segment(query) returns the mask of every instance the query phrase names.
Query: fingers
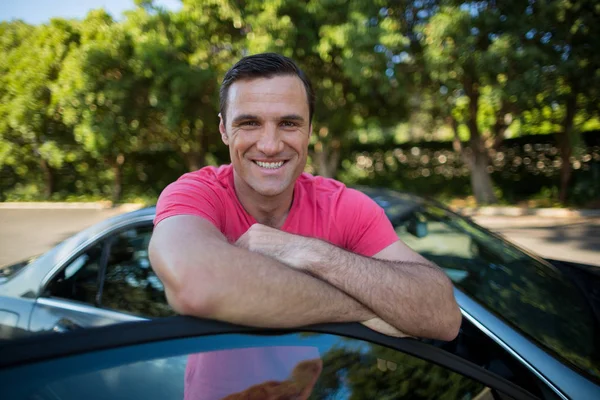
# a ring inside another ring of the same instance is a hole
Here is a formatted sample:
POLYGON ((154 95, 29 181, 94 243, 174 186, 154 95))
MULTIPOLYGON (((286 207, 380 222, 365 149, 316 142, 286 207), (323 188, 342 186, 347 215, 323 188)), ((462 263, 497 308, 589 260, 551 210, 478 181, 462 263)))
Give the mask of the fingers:
POLYGON ((360 323, 371 329, 388 336, 397 337, 410 337, 410 336, 392 326, 380 318, 377 317, 360 323))

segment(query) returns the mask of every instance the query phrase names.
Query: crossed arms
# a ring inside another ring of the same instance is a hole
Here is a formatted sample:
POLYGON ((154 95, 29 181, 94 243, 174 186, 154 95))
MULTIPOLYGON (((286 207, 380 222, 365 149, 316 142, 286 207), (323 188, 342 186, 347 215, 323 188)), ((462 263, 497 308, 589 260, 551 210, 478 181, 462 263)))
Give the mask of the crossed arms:
POLYGON ((371 258, 353 254, 321 240, 289 234, 263 225, 255 224, 233 245, 209 222, 197 216, 182 215, 165 219, 156 226, 149 249, 152 266, 163 283, 169 303, 177 313, 261 327, 293 327, 326 322, 360 322, 383 333, 398 336, 406 335, 451 340, 457 335, 462 319, 454 298, 451 283, 441 270, 411 250, 399 240, 371 258))

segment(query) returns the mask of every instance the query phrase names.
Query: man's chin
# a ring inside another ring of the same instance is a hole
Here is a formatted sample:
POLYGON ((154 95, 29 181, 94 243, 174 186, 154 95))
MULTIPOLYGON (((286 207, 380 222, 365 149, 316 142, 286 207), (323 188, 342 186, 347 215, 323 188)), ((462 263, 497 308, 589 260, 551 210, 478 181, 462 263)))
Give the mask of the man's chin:
POLYGON ((280 187, 282 186, 272 187, 260 185, 255 185, 254 187, 253 185, 253 190, 260 195, 266 197, 276 197, 283 194, 286 191, 287 187, 280 187))

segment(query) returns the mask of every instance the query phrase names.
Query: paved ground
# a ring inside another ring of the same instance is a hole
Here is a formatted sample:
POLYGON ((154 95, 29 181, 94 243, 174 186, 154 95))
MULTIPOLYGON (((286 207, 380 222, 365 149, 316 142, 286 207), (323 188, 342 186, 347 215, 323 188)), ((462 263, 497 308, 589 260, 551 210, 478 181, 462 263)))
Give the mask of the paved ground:
POLYGON ((45 252, 61 241, 83 229, 107 218, 122 213, 121 209, 102 209, 98 210, 72 209, 0 209, 0 267, 45 252))
MULTIPOLYGON (((553 218, 529 216, 518 217, 483 216, 473 218, 478 223, 504 235, 510 240, 545 257, 575 261, 600 266, 600 217, 588 218, 553 218)), ((90 210, 70 209, 41 210, 37 209, 22 210, 18 209, 0 209, 0 266, 19 261, 46 251, 57 243, 84 228, 123 211, 119 209, 90 210)))
POLYGON ((554 218, 530 216, 514 217, 495 217, 481 216, 472 218, 482 226, 499 233, 520 246, 533 251, 545 257, 563 260, 578 262, 600 266, 600 217, 576 218, 554 218))

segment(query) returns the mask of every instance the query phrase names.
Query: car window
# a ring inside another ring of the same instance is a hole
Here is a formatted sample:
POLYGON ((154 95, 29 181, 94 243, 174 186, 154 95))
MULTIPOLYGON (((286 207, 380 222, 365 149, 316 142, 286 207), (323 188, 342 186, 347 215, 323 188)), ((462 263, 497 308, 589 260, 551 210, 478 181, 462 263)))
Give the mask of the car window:
POLYGON ((596 379, 600 377, 600 352, 598 327, 592 309, 582 293, 569 279, 553 267, 539 261, 463 219, 434 206, 418 207, 396 227, 397 233, 406 244, 444 269, 456 286, 551 352, 596 379))
POLYGON ((102 307, 148 317, 160 317, 174 315, 166 300, 162 283, 158 278, 151 267, 148 255, 148 246, 152 231, 152 226, 142 226, 128 229, 120 232, 110 239, 110 243, 108 257, 101 298, 102 307))
POLYGON ((493 399, 493 390, 476 380, 447 368, 396 350, 364 341, 325 334, 295 333, 277 336, 230 334, 156 343, 89 354, 56 361, 50 367, 62 373, 53 382, 43 381, 31 398, 91 399, 110 398, 177 399, 198 398, 231 400, 240 399, 460 399, 493 399))
POLYGON ((44 295, 77 301, 91 304, 95 304, 98 290, 99 274, 103 247, 103 243, 97 243, 70 262, 52 279, 44 291, 44 295))

